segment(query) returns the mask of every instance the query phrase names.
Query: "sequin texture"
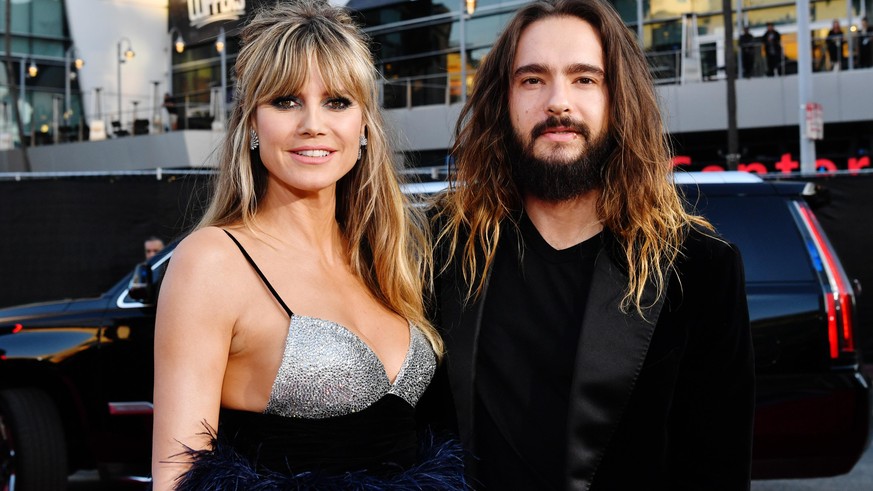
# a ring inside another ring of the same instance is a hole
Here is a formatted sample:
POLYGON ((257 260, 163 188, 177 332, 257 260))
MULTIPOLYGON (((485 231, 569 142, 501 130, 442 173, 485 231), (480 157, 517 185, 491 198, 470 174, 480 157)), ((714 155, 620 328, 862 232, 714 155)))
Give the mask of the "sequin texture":
POLYGON ((387 394, 395 394, 414 407, 430 381, 436 368, 435 356, 428 341, 419 328, 410 324, 410 344, 403 363, 393 385, 389 380, 381 361, 367 344, 346 328, 334 322, 295 314, 291 319, 281 365, 273 385, 265 413, 283 416, 318 419, 350 414, 365 409, 387 394))

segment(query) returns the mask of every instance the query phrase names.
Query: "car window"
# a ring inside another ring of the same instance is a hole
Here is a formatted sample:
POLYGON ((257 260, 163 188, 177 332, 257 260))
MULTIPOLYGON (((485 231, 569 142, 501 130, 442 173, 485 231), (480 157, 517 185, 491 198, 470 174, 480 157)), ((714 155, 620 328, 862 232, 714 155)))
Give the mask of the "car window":
POLYGON ((747 282, 780 282, 815 281, 814 273, 802 238, 789 208, 790 201, 782 197, 772 196, 719 196, 703 198, 697 203, 697 210, 709 219, 724 238, 738 246, 743 257, 747 282))
MULTIPOLYGON (((159 289, 165 272, 169 263, 169 260, 172 256, 172 250, 169 250, 167 253, 152 262, 152 281, 157 291, 159 289)), ((136 308, 143 307, 143 304, 131 298, 127 289, 125 289, 116 301, 117 306, 120 308, 136 308)), ((129 275, 125 280, 125 281, 129 280, 129 275)), ((174 243, 171 247, 175 247, 174 243)))

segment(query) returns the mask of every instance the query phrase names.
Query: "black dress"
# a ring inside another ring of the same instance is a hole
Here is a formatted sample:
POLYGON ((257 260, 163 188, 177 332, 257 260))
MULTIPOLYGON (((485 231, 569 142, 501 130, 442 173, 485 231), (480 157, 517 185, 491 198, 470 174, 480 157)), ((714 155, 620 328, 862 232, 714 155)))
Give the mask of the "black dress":
POLYGON ((261 413, 221 408, 217 434, 207 429, 212 438, 211 449, 186 451, 181 457, 191 459, 192 467, 178 479, 176 490, 306 490, 392 489, 451 490, 466 489, 460 446, 453 440, 440 441, 429 434, 419 434, 415 418, 415 406, 434 374, 436 362, 430 343, 416 326, 410 324, 410 341, 405 360, 394 382, 390 382, 381 362, 369 346, 353 333, 335 322, 293 314, 236 239, 228 233, 291 319, 283 356, 265 412, 261 413))

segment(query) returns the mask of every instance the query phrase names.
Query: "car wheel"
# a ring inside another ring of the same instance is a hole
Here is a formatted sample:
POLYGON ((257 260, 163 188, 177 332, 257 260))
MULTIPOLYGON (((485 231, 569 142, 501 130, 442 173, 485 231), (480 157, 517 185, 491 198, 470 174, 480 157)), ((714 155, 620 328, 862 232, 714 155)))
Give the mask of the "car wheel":
POLYGON ((0 390, 0 490, 17 491, 63 491, 67 485, 67 467, 63 428, 54 401, 42 390, 30 388, 0 390))

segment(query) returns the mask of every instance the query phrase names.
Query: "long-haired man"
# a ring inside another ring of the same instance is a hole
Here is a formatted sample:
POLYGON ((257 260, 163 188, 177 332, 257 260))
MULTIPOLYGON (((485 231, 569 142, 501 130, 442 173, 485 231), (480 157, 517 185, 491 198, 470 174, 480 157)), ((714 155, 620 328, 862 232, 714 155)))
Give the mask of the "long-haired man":
POLYGON ((737 490, 749 488, 754 387, 754 372, 742 263, 736 248, 719 239, 705 219, 686 212, 673 184, 671 156, 646 60, 636 41, 613 8, 603 0, 541 0, 520 8, 478 70, 476 83, 459 121, 452 153, 457 170, 456 183, 441 199, 435 217, 437 245, 434 322, 441 327, 446 344, 448 385, 453 393, 460 436, 470 452, 469 473, 484 489, 676 489, 737 490))

